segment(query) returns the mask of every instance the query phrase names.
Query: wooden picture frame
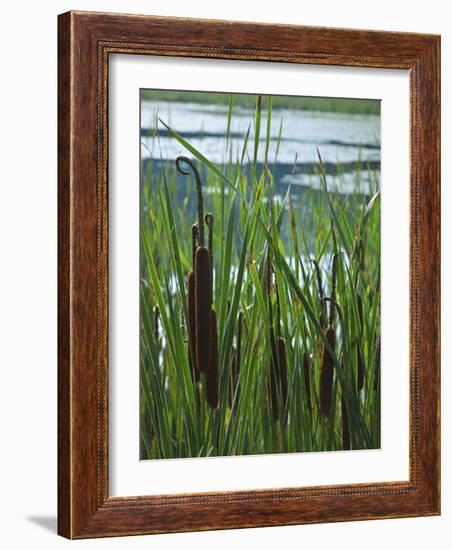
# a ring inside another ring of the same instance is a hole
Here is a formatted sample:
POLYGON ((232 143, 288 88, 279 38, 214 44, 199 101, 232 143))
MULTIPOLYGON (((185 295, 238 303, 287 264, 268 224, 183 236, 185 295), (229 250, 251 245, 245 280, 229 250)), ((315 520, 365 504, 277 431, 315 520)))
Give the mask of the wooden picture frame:
POLYGON ((58 250, 58 532, 65 537, 77 538, 297 524, 432 515, 440 514, 440 64, 440 37, 432 35, 201 20, 82 12, 69 12, 59 16, 58 63, 58 229, 59 233, 58 250), (228 492, 136 497, 109 497, 108 485, 108 71, 110 53, 250 60, 359 67, 408 69, 410 77, 410 411, 409 481, 228 492))

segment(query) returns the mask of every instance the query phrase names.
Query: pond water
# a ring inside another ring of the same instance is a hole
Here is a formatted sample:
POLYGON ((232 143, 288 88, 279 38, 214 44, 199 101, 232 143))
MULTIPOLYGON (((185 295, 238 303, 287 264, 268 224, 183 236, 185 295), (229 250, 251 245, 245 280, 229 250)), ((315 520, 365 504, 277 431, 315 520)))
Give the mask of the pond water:
MULTIPOLYGON (((360 165, 360 177, 361 193, 369 194, 370 180, 380 168, 380 116, 372 115, 307 111, 303 110, 274 108, 272 113, 268 162, 278 185, 284 186, 319 187, 318 177, 311 177, 318 172, 317 147, 320 152, 331 184, 338 193, 349 193, 356 191, 356 167, 360 165), (282 140, 277 152, 278 137, 282 123, 282 140)), ((226 139, 227 127, 227 107, 215 104, 159 101, 143 101, 141 108, 141 152, 143 161, 160 159, 172 161, 180 154, 191 156, 176 140, 170 136, 163 126, 159 124, 160 145, 153 132, 157 115, 188 141, 211 161, 219 164, 227 162, 231 153, 233 162, 241 157, 248 128, 249 136, 244 162, 253 157, 254 143, 254 110, 235 106, 231 122, 229 143, 226 139)), ((267 121, 265 108, 262 113, 258 162, 264 163, 267 121)))

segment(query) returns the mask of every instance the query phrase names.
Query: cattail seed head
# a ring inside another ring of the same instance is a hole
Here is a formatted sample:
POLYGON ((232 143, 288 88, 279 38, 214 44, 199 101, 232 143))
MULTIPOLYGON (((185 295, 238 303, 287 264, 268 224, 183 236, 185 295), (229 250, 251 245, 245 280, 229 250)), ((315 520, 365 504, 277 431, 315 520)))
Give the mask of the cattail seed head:
POLYGON ((211 360, 212 337, 211 304, 212 306, 211 287, 211 271, 209 251, 205 246, 199 246, 196 252, 195 265, 195 308, 196 342, 196 359, 198 369, 202 372, 206 372, 209 368, 211 360))
MULTIPOLYGON (((320 410, 323 415, 327 416, 331 413, 334 366, 334 360, 324 344, 323 349, 320 378, 320 410)), ((326 331, 325 336, 333 352, 335 351, 336 337, 334 328, 330 325, 326 331)))
POLYGON ((216 312, 212 309, 211 314, 211 338, 212 342, 211 351, 211 363, 209 368, 206 372, 206 398, 207 402, 211 408, 216 409, 218 405, 218 337, 216 316, 216 312))

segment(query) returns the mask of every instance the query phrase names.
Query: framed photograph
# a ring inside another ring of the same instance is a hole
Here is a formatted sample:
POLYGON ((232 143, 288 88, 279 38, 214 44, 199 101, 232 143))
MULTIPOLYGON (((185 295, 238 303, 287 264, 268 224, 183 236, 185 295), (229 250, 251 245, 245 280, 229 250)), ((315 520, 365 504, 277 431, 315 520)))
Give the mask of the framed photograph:
POLYGON ((59 17, 58 200, 59 211, 58 530, 66 538, 80 538, 432 515, 440 514, 440 304, 440 108, 440 37, 428 35, 68 11, 59 17))

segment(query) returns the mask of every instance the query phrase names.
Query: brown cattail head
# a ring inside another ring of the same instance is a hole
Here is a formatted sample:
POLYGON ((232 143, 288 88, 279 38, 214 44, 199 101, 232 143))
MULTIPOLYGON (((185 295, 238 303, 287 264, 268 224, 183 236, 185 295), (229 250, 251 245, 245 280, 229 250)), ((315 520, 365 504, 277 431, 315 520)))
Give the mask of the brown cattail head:
POLYGON ((190 272, 188 278, 188 291, 187 295, 188 317, 188 351, 189 363, 192 370, 196 383, 199 379, 199 370, 196 359, 196 313, 195 290, 195 276, 194 272, 190 272))
POLYGON ((351 448, 350 434, 349 421, 347 406, 343 395, 341 398, 341 409, 342 431, 342 444, 343 450, 350 450, 351 448))
POLYGON ((211 363, 209 368, 206 372, 206 400, 210 407, 214 409, 218 407, 218 339, 216 315, 215 311, 211 310, 211 337, 212 341, 211 354, 211 363))
MULTIPOLYGON (((334 366, 334 360, 324 344, 323 350, 320 377, 320 410, 323 415, 327 416, 331 413, 334 366)), ((330 325, 326 331, 325 336, 333 352, 335 351, 336 337, 334 328, 330 325)))
POLYGON ((211 360, 212 337, 211 304, 212 306, 211 289, 211 275, 210 258, 208 248, 201 246, 196 250, 195 265, 195 314, 196 336, 196 359, 198 369, 202 372, 206 372, 209 368, 211 360))
POLYGON ((307 399, 307 407, 310 415, 312 411, 311 385, 311 360, 308 352, 306 350, 303 354, 302 366, 303 370, 303 375, 305 388, 307 399))

